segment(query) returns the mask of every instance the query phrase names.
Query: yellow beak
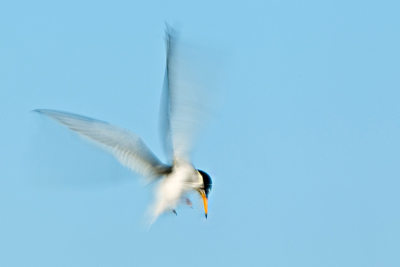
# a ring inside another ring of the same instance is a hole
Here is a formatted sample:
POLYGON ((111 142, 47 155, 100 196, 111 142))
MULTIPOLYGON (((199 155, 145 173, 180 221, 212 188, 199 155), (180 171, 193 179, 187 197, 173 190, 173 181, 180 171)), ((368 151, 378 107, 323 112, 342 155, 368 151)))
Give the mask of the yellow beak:
POLYGON ((202 190, 200 193, 202 197, 204 205, 205 212, 205 216, 207 219, 208 211, 208 200, 204 192, 202 190))

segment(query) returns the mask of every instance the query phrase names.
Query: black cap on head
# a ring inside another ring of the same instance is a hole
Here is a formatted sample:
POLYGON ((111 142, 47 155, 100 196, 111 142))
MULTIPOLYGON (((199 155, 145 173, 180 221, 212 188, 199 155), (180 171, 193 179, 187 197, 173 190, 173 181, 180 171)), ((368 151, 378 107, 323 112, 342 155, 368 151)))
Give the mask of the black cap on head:
POLYGON ((207 199, 210 191, 211 191, 212 185, 212 180, 210 176, 205 172, 201 170, 198 170, 201 175, 203 179, 204 187, 204 189, 207 199))

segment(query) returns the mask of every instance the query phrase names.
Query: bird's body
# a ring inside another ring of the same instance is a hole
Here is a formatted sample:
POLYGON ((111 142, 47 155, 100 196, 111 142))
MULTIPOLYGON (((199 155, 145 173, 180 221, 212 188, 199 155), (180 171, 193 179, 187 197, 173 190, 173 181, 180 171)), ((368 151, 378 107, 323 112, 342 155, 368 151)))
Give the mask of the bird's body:
POLYGON ((182 202, 187 194, 201 187, 203 183, 202 178, 198 171, 194 168, 192 164, 185 162, 179 162, 175 163, 171 173, 169 174, 161 181, 156 190, 156 195, 157 197, 154 204, 153 212, 154 212, 153 216, 157 217, 164 212, 168 210, 172 211, 176 209, 178 205, 182 202))
POLYGON ((186 197, 188 193, 197 191, 203 199, 207 218, 208 195, 212 185, 211 178, 204 172, 196 169, 191 162, 190 154, 195 133, 198 127, 200 110, 198 103, 199 99, 193 96, 199 92, 198 84, 182 73, 188 73, 188 68, 183 64, 184 60, 178 56, 177 42, 172 29, 167 26, 166 34, 167 62, 164 89, 165 95, 163 109, 163 132, 165 149, 169 152, 172 164, 164 164, 155 156, 140 137, 134 133, 103 121, 67 112, 41 109, 35 111, 49 117, 66 126, 71 130, 96 143, 111 153, 124 165, 143 176, 148 182, 159 181, 155 191, 155 200, 150 210, 152 223, 156 220, 159 215, 167 211, 175 212, 176 207, 185 200, 187 204, 192 205, 186 197))

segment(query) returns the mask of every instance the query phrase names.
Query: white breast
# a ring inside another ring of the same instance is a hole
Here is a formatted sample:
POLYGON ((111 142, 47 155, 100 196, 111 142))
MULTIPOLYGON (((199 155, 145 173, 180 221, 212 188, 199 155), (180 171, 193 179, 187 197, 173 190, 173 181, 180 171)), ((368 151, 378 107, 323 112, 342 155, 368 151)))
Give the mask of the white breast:
POLYGON ((166 211, 171 211, 175 209, 179 203, 182 198, 189 192, 198 188, 202 185, 202 180, 201 176, 195 168, 191 164, 187 163, 180 163, 175 165, 174 164, 173 172, 165 177, 159 185, 155 193, 155 203, 151 209, 152 219, 152 223, 156 220, 159 215, 166 211))

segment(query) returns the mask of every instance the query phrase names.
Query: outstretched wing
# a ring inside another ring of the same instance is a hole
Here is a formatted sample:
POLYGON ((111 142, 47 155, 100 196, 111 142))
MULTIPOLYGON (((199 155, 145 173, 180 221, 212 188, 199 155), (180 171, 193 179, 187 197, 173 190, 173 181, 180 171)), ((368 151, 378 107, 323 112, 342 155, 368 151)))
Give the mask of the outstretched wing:
POLYGON ((164 164, 154 155, 139 136, 127 130, 110 124, 106 122, 83 116, 66 112, 40 109, 34 111, 47 116, 65 125, 70 129, 85 137, 95 141, 104 148, 111 152, 122 164, 139 173, 150 178, 154 178, 171 172, 171 167, 164 164))
POLYGON ((195 50, 182 44, 178 39, 177 32, 166 24, 165 40, 166 44, 166 67, 164 83, 164 89, 161 108, 161 119, 162 125, 164 146, 169 156, 173 158, 174 162, 181 160, 189 162, 197 134, 200 130, 204 117, 206 103, 204 83, 199 74, 198 63, 198 58, 195 50))

